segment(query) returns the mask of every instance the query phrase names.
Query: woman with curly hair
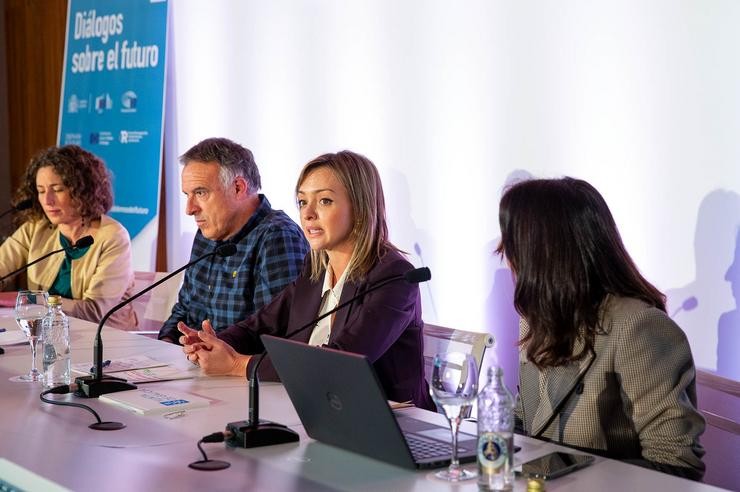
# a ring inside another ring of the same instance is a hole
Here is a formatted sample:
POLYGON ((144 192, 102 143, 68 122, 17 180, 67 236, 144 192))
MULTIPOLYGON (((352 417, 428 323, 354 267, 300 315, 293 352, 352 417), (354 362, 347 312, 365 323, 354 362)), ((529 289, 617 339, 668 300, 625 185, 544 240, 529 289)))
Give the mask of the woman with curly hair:
MULTIPOLYGON (((27 288, 40 289, 63 297, 63 310, 69 315, 97 323, 110 308, 131 295, 134 285, 129 234, 121 224, 105 214, 110 210, 113 201, 110 175, 105 165, 98 157, 76 145, 67 145, 43 150, 32 158, 16 194, 16 203, 31 198, 34 204, 22 217, 25 221, 0 247, 0 277, 52 251, 71 246, 84 236, 92 236, 95 242, 87 247, 66 250, 29 267, 27 271, 27 288)), ((109 325, 124 328, 134 327, 137 322, 133 309, 129 306, 114 314, 108 321, 109 325)), ((16 292, 1 292, 0 305, 13 306, 15 301, 16 292)))

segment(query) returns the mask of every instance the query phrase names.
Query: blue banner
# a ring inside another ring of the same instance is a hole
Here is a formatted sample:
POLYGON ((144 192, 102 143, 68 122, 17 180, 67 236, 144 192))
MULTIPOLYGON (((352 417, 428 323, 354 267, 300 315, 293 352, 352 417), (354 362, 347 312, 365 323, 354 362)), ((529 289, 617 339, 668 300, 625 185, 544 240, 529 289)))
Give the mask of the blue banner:
POLYGON ((160 183, 165 77, 168 3, 164 0, 69 0, 65 58, 58 140, 58 144, 77 144, 100 156, 106 163, 113 174, 114 204, 111 215, 123 224, 134 239, 157 214, 160 183))

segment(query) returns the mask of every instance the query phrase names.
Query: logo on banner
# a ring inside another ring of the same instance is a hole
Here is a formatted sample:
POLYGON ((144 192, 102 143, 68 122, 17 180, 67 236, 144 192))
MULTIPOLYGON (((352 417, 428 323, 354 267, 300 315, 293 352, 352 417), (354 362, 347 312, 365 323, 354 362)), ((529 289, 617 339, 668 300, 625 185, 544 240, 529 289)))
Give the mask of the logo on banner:
POLYGON ((136 112, 138 99, 136 93, 130 90, 125 92, 121 97, 121 106, 122 104, 121 112, 126 113, 136 112))
POLYGON ((119 140, 121 144, 139 143, 144 137, 148 135, 148 131, 121 130, 119 136, 119 140))
POLYGON ((98 113, 103 113, 103 112, 112 108, 112 100, 107 92, 96 97, 95 104, 95 108, 98 113))
POLYGON ((91 132, 89 135, 89 143, 92 145, 101 145, 108 146, 114 139, 112 133, 109 131, 104 131, 100 132, 91 132))
POLYGON ((76 95, 72 94, 69 99, 68 104, 68 112, 71 113, 77 113, 79 109, 79 101, 76 95))
POLYGON ((82 145, 82 134, 78 133, 66 133, 63 141, 65 145, 82 145))
POLYGON ((74 114, 88 109, 88 100, 79 98, 76 94, 72 94, 68 99, 67 110, 68 113, 74 114))

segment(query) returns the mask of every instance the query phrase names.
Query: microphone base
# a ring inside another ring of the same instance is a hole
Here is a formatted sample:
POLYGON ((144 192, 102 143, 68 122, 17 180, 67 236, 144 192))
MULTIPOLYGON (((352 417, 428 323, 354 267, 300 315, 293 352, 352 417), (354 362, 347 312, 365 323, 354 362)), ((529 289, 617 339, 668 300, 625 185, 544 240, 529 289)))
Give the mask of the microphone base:
POLYGON ((111 376, 107 376, 103 375, 100 379, 93 376, 82 376, 75 379, 78 388, 74 394, 79 397, 88 398, 98 398, 100 395, 122 391, 137 389, 136 385, 129 383, 124 379, 111 376))
POLYGON ((290 443, 299 441, 299 436, 296 432, 281 424, 267 421, 260 420, 256 426, 247 421, 240 421, 227 424, 226 430, 233 435, 225 441, 228 446, 242 448, 250 448, 290 443))

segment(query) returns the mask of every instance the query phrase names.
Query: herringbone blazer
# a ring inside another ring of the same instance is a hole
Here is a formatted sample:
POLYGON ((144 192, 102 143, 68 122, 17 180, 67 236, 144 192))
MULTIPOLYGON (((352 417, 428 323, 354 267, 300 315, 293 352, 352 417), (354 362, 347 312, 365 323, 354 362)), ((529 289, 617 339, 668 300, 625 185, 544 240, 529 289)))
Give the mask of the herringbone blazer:
MULTIPOLYGON (((542 437, 568 445, 591 450, 612 458, 626 460, 672 473, 698 479, 703 475, 704 465, 701 459, 705 451, 698 442, 706 424, 697 409, 694 363, 685 334, 664 312, 637 299, 608 296, 604 303, 602 318, 605 334, 596 336, 593 354, 578 362, 541 371, 526 358, 525 346, 520 353, 520 398, 516 414, 525 434, 532 435, 542 431, 542 437), (575 386, 560 414, 545 428, 546 423, 556 407, 575 386), (585 371, 581 385, 576 382, 585 371)), ((529 327, 523 319, 520 324, 520 336, 525 336, 529 327)))

